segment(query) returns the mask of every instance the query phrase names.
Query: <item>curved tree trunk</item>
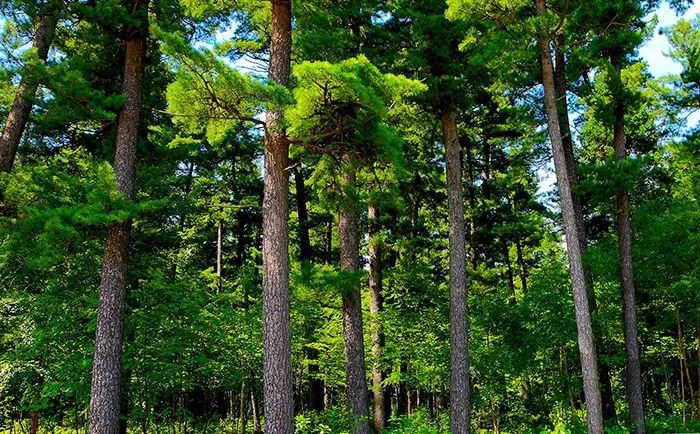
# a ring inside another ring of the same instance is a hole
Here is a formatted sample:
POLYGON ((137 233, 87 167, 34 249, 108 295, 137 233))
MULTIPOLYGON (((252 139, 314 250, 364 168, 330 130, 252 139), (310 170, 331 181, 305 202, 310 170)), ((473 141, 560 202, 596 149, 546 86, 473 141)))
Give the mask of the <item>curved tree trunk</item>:
MULTIPOLYGON (((125 300, 129 242, 131 227, 131 220, 116 222, 109 225, 106 238, 97 317, 90 406, 90 434, 116 434, 119 430, 121 366, 123 335, 123 317, 125 300)), ((125 41, 126 49, 124 65, 123 92, 127 99, 118 116, 114 167, 118 189, 127 199, 131 199, 133 191, 140 118, 141 99, 147 29, 129 29, 129 36, 125 41)), ((147 0, 137 5, 136 9, 145 15, 147 0)))
MULTIPOLYGON (((25 70, 6 120, 0 139, 0 172, 10 172, 13 166, 19 144, 32 110, 34 98, 39 85, 38 79, 29 70, 25 70)), ((46 62, 58 19, 56 11, 50 11, 44 16, 40 17, 33 39, 33 48, 36 52, 36 56, 42 63, 46 62)))
MULTIPOLYGON (((595 347, 590 313, 588 304, 578 228, 576 223, 574 205, 559 122, 554 82, 554 73, 551 56, 549 35, 542 33, 538 39, 542 65, 542 77, 545 105, 557 179, 560 196, 560 204, 563 218, 570 273, 572 281, 574 302, 575 307, 579 349, 582 369, 583 385, 586 402, 589 433, 599 434, 603 432, 602 408, 595 347)), ((538 16, 545 13, 545 0, 535 0, 538 16)))
POLYGON ((369 241, 369 267, 370 313, 372 352, 373 357, 372 376, 374 420, 374 432, 380 432, 384 430, 386 425, 386 392, 382 384, 384 377, 380 361, 384 345, 384 336, 378 318, 383 308, 381 248, 378 238, 379 224, 379 212, 375 204, 370 204, 368 208, 369 231, 368 235, 369 241))
MULTIPOLYGON (((343 329, 345 350, 347 385, 347 393, 352 416, 351 427, 353 434, 369 434, 370 430, 369 423, 367 387, 365 379, 364 339, 363 331, 360 287, 357 283, 353 283, 352 287, 344 289, 342 300, 343 306, 343 329)), ((359 216, 354 201, 348 199, 340 206, 339 217, 340 263, 342 269, 357 273, 360 269, 359 244, 359 216)), ((343 179, 346 191, 354 189, 356 181, 356 174, 354 168, 346 166, 343 170, 343 179)))
MULTIPOLYGON (((266 112, 266 122, 264 152, 265 156, 265 169, 263 211, 263 296, 264 336, 264 412, 267 432, 273 434, 292 434, 294 430, 294 413, 291 348, 288 242, 288 156, 289 144, 281 124, 283 112, 266 112)), ((291 66, 291 0, 272 0, 272 30, 270 48, 269 78, 282 86, 288 85, 291 66)))
MULTIPOLYGON (((642 434, 646 432, 645 427, 641 377, 640 356, 637 329, 635 290, 632 255, 632 237, 629 192, 624 187, 617 195, 617 223, 621 292, 622 290, 624 333, 624 342, 627 355, 626 380, 630 427, 636 434, 642 434)), ((618 164, 623 163, 627 157, 626 138, 624 126, 624 113, 625 109, 622 97, 619 93, 616 97, 615 118, 613 141, 615 153, 615 159, 618 164)), ((615 70, 617 87, 621 89, 621 63, 618 57, 612 56, 611 61, 615 70)))
POLYGON ((469 330, 466 279, 466 255, 465 240, 464 203, 461 174, 461 164, 460 147, 457 134, 457 126, 453 113, 448 111, 441 115, 444 134, 448 204, 449 236, 449 250, 450 322, 451 374, 450 404, 451 416, 451 432, 457 434, 466 434, 470 432, 470 383, 468 341, 469 330))

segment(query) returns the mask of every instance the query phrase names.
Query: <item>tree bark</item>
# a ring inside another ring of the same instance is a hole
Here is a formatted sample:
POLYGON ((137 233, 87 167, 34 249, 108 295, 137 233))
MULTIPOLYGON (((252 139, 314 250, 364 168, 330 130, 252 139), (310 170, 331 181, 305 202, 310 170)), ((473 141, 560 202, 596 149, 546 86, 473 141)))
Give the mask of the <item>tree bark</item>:
POLYGON ((470 432, 470 383, 468 341, 469 329, 467 288, 464 211, 464 201, 461 176, 462 172, 459 141, 458 141, 456 121, 452 112, 448 111, 441 115, 444 134, 448 204, 449 238, 450 332, 451 364, 451 386, 450 390, 451 432, 457 434, 466 434, 470 432))
POLYGON ((31 419, 28 434, 37 434, 39 429, 39 413, 35 411, 31 413, 31 419))
MULTIPOLYGON (((0 172, 10 172, 14 163, 18 147, 33 107, 33 100, 40 83, 38 78, 30 70, 28 65, 24 72, 8 115, 0 139, 0 172)), ((38 60, 42 63, 46 62, 57 24, 58 20, 57 11, 50 10, 43 16, 39 17, 32 45, 38 60)))
MULTIPOLYGON (((123 335, 123 317, 125 300, 129 242, 131 227, 131 220, 109 224, 106 237, 97 318, 90 406, 90 434, 116 434, 119 429, 121 366, 123 335)), ((114 164, 118 190, 130 201, 133 193, 140 114, 146 40, 147 36, 147 22, 140 28, 130 28, 125 40, 126 50, 124 62, 123 92, 127 98, 118 116, 116 139, 116 150, 114 164)), ((147 1, 141 1, 134 10, 145 16, 147 1)))
MULTIPOLYGON (((570 273, 572 281, 574 304, 576 316, 579 349, 582 369, 583 385, 586 402, 589 433, 599 434, 603 432, 602 408, 594 340, 586 289, 579 233, 576 222, 574 205, 559 122, 554 81, 554 74, 550 50, 550 38, 543 31, 538 38, 542 67, 542 78, 545 104, 550 140, 552 145, 555 169, 560 196, 560 204, 563 218, 570 273)), ((535 0, 538 15, 545 15, 545 0, 535 0)))
MULTIPOLYGON (((290 297, 289 288, 288 229, 288 159, 289 143, 282 126, 283 113, 278 111, 266 113, 265 141, 264 145, 265 171, 263 207, 263 288, 264 344, 264 411, 266 423, 266 432, 273 434, 292 434, 294 430, 294 409, 291 352, 290 297)), ((288 86, 291 66, 291 0, 272 0, 272 28, 270 48, 269 78, 281 86, 288 86)))
MULTIPOLYGON (((351 287, 345 289, 342 299, 343 309, 343 327, 345 351, 347 384, 347 393, 352 417, 351 426, 353 434, 370 434, 367 389, 365 377, 364 337, 363 332, 361 298, 360 289, 358 283, 353 283, 351 287)), ((347 193, 355 187, 356 175, 354 168, 350 167, 344 167, 342 175, 347 195, 339 210, 340 265, 342 269, 352 272, 358 272, 360 268, 359 245, 359 218, 355 201, 351 199, 347 193)))
MULTIPOLYGON (((587 238, 583 208, 583 198, 575 191, 579 181, 573 141, 569 120, 567 91, 568 85, 566 77, 566 58, 564 50, 565 36, 559 32, 554 38, 554 53, 555 57, 554 80, 555 93, 557 100, 557 107, 559 118, 559 124, 567 168, 567 173, 571 187, 575 221, 579 236, 579 243, 582 257, 587 249, 587 238)), ((605 361, 599 361, 599 376, 604 420, 616 421, 616 412, 609 367, 605 361)), ((584 261, 583 265, 584 277, 589 303, 589 310, 592 314, 597 311, 597 305, 592 276, 588 266, 584 261)), ((603 350, 600 346, 600 340, 597 336, 594 326, 594 334, 599 351, 602 355, 603 350)))
POLYGON ((369 231, 368 235, 369 241, 369 260, 370 320, 373 363, 372 368, 372 377, 374 420, 374 432, 380 432, 384 430, 386 425, 385 390, 382 384, 385 377, 382 371, 381 358, 384 345, 384 335, 381 329, 379 317, 383 308, 382 280, 381 246, 378 238, 379 226, 379 212, 375 204, 370 204, 368 208, 369 231))
MULTIPOLYGON (((638 339, 636 311, 635 289, 632 256, 632 236, 629 191, 623 187, 617 194, 617 222, 620 274, 620 281, 622 293, 624 329, 624 344, 627 355, 626 380, 630 427, 636 434, 645 434, 645 428, 640 361, 640 353, 638 339)), ((622 164, 627 158, 626 137, 624 125, 624 116, 625 108, 622 95, 618 93, 616 97, 614 134, 613 139, 613 145, 615 152, 615 159, 618 164, 622 164)), ((618 90, 622 90, 621 71, 621 59, 615 55, 610 57, 615 71, 615 79, 618 90)))

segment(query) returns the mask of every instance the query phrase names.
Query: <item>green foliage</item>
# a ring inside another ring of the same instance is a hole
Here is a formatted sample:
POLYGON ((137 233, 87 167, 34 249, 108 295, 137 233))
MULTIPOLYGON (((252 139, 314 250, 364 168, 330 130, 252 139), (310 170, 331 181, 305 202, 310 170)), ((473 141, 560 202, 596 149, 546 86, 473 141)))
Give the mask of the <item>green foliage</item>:
POLYGON ((290 136, 300 141, 303 145, 323 154, 328 154, 338 157, 349 155, 365 161, 372 161, 383 154, 390 156, 396 155, 400 140, 395 130, 383 123, 390 106, 425 89, 424 85, 400 76, 381 73, 364 55, 334 64, 326 62, 305 62, 293 67, 297 85, 294 90, 296 105, 287 112, 290 136))

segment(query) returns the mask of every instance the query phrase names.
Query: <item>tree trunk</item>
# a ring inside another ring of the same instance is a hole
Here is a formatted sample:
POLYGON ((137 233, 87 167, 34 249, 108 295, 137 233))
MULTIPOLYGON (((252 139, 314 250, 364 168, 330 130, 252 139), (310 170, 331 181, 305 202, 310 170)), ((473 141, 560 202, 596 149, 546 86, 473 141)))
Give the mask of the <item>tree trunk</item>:
MULTIPOLYGON (((292 371, 288 247, 288 156, 289 144, 283 128, 281 111, 266 112, 265 141, 264 145, 265 171, 263 208, 263 298, 264 334, 264 412, 267 432, 274 434, 292 434, 294 430, 294 411, 292 371)), ((291 64, 291 0, 272 0, 272 28, 270 48, 269 76, 272 81, 283 86, 288 86, 291 64)))
MULTIPOLYGON (((599 434, 603 432, 602 408, 594 340, 586 289, 579 233, 576 223, 574 205, 559 123, 555 91, 552 62, 550 51, 549 36, 542 31, 538 39, 542 65, 542 80, 544 88, 545 105, 559 191, 565 234, 576 316, 579 349, 581 361, 583 382, 587 411, 589 433, 599 434)), ((545 15, 545 0, 536 0, 537 15, 545 15)))
MULTIPOLYGON (((24 72, 8 115, 0 139, 0 172, 10 172, 13 166, 19 144, 32 110, 34 97, 39 86, 39 80, 27 65, 24 72)), ((57 11, 50 10, 43 16, 39 17, 38 24, 34 36, 32 46, 36 53, 37 58, 42 64, 46 62, 58 20, 57 11)))
MULTIPOLYGON (((575 223, 579 234, 579 243, 582 257, 584 256, 587 246, 587 239, 583 209, 583 199, 576 191, 576 187, 579 183, 576 158, 574 152, 574 146, 570 128, 568 109, 566 69, 566 58, 564 50, 564 35, 560 33, 555 36, 554 41, 555 66, 554 71, 554 83, 560 129, 567 168, 567 173, 571 187, 575 223)), ((616 414, 611 379, 607 362, 599 361, 599 376, 604 420, 616 421, 616 414)), ((590 269, 584 261, 583 266, 585 283, 589 302, 589 310, 592 314, 597 311, 597 304, 590 269)), ((596 344, 600 347, 600 339, 596 339, 596 344)), ((604 349, 599 348, 601 355, 604 349)))
MULTIPOLYGON (((345 351, 348 400, 353 417, 351 429, 354 434, 367 434, 371 431, 369 425, 367 387, 365 380, 365 367, 362 313, 360 289, 358 283, 354 282, 350 288, 344 288, 342 300, 343 306, 343 328, 345 351)), ((359 218, 355 201, 350 199, 347 191, 354 189, 356 181, 356 174, 353 167, 345 167, 342 175, 346 190, 345 202, 341 205, 339 213, 340 263, 342 269, 352 272, 358 272, 360 268, 359 245, 359 218)), ((345 164, 353 164, 346 161, 345 164)))
POLYGON ((400 379, 396 393, 396 412, 398 416, 407 414, 408 410, 408 384, 407 380, 408 372, 408 364, 403 360, 402 360, 399 367, 400 379))
MULTIPOLYGON (((627 355, 626 380, 630 428, 637 434, 645 433, 644 411, 643 404, 639 345, 638 341, 635 294, 632 254, 632 237, 629 192, 624 187, 617 195, 617 225, 620 268, 620 279, 622 294, 624 329, 624 344, 627 355)), ((627 159, 626 138, 624 127, 624 113, 625 109, 621 94, 616 95, 615 118, 613 141, 616 163, 621 164, 627 159)), ((611 56, 611 61, 615 70, 615 80, 620 90, 622 83, 620 75, 621 71, 620 57, 611 56)))
POLYGON ((374 432, 384 431, 386 424, 385 391, 382 383, 384 379, 381 363, 381 357, 384 344, 384 335, 381 329, 379 317, 383 308, 381 246, 378 238, 379 224, 378 210, 375 204, 370 204, 368 208, 369 231, 368 235, 369 241, 369 264, 370 316, 372 351, 373 360, 372 369, 372 377, 374 420, 374 432))
POLYGON ((216 263, 217 291, 221 291, 222 287, 222 251, 223 231, 221 219, 220 217, 217 223, 217 240, 216 263))
POLYGON ((470 432, 470 417, 469 400, 470 384, 468 342, 469 330, 466 279, 466 264, 464 206, 461 173, 460 147, 457 134, 457 126, 453 113, 448 111, 441 115, 444 134, 448 204, 449 240, 450 329, 451 369, 450 409, 451 413, 451 432, 457 434, 466 434, 470 432))
POLYGON ((303 170, 300 164, 295 167, 294 174, 299 229, 299 260, 302 262, 310 260, 312 253, 309 232, 309 224, 307 204, 307 198, 303 170))
POLYGON ((36 434, 38 433, 39 425, 39 413, 35 411, 31 413, 31 419, 28 434, 36 434))
MULTIPOLYGON (((97 318, 90 406, 90 424, 89 433, 94 434, 116 434, 119 429, 121 366, 123 335, 123 317, 125 300, 129 242, 131 227, 131 220, 109 224, 106 237, 97 318)), ((147 31, 147 22, 141 28, 128 30, 129 37, 125 40, 126 50, 124 62, 123 92, 127 99, 118 116, 116 137, 114 167, 118 189, 127 199, 131 199, 133 191, 140 118, 141 99, 147 31)), ((138 3, 136 8, 144 17, 148 1, 138 3)))

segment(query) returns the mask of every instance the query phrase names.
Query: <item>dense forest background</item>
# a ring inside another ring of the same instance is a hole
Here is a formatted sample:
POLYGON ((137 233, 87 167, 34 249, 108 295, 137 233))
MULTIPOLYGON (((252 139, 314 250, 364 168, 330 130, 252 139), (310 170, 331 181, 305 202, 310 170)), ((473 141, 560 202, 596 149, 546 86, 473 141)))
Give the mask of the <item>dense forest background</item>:
MULTIPOLYGON (((682 66, 681 74, 654 78, 637 51, 655 33, 657 0, 301 0, 36 0, 3 0, 0 42, 0 408, 0 432, 182 433, 257 432, 279 433, 608 432, 700 432, 700 127, 687 123, 700 111, 700 18, 684 19, 661 31, 672 47, 667 56, 682 66)), ((678 0, 669 5, 682 14, 691 4, 678 0)))

